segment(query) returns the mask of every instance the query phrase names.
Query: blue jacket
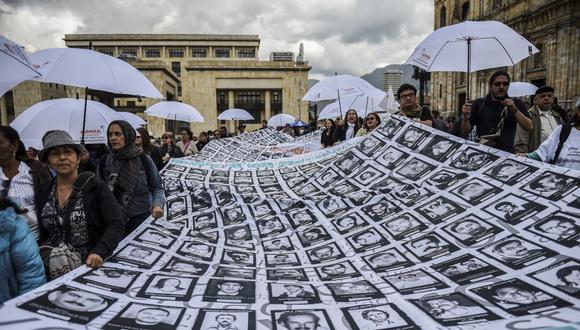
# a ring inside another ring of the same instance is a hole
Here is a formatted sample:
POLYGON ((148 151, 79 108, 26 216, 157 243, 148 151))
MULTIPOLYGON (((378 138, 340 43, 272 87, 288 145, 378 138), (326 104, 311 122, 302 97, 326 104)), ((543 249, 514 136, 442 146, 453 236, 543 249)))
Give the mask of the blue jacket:
POLYGON ((7 208, 0 212, 0 303, 2 303, 34 289, 46 283, 44 267, 39 252, 38 246, 25 220, 16 214, 12 208, 7 208))

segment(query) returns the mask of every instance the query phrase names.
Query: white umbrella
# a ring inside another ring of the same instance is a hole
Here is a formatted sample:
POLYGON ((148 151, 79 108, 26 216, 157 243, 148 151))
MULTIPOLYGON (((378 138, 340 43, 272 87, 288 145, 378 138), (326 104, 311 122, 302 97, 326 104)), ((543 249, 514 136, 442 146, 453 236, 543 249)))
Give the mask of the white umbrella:
POLYGON ((119 116, 120 116, 132 126, 132 127, 137 128, 141 127, 142 125, 146 125, 147 123, 145 120, 138 116, 132 113, 128 112, 118 112, 119 116))
POLYGON ((398 109, 400 105, 396 100, 394 93, 391 86, 389 86, 389 89, 386 95, 380 103, 379 106, 384 109, 388 112, 392 114, 396 112, 398 109))
MULTIPOLYGON (((468 78, 470 72, 493 68, 513 65, 539 51, 536 47, 523 37, 503 23, 495 21, 467 21, 441 28, 431 33, 417 46, 412 54, 405 63, 414 65, 428 71, 447 71, 468 72, 468 78)), ((467 79, 467 97, 470 98, 469 89, 469 79, 467 79)))
POLYGON ((30 56, 31 61, 39 66, 38 70, 42 73, 42 77, 34 80, 42 82, 57 83, 85 88, 85 101, 88 89, 105 91, 117 94, 122 94, 146 97, 158 99, 163 99, 162 95, 144 75, 131 65, 126 62, 105 54, 87 49, 69 48, 51 48, 36 52, 30 56))
POLYGON ((42 75, 38 71, 34 69, 33 65, 23 47, 16 43, 0 35, 0 96, 23 81, 42 75))
MULTIPOLYGON (((76 142, 80 142, 82 138, 83 128, 83 120, 85 101, 77 99, 64 98, 42 101, 32 106, 19 115, 10 125, 16 130, 27 144, 31 146, 38 145, 42 145, 42 138, 45 133, 50 130, 63 130, 68 132, 76 142)), ((85 143, 107 143, 107 127, 111 121, 123 119, 116 111, 99 102, 88 100, 87 105, 85 135, 85 143)))
POLYGON ((525 96, 534 95, 538 87, 530 83, 524 82, 512 82, 509 84, 508 91, 508 95, 511 97, 518 97, 525 96))
POLYGON ((341 98, 341 104, 337 101, 327 105, 321 112, 318 117, 318 119, 334 119, 338 117, 342 117, 346 111, 341 111, 341 106, 343 110, 355 109, 359 117, 365 117, 367 113, 376 112, 383 112, 386 110, 380 107, 381 102, 387 95, 386 93, 373 87, 374 88, 362 94, 345 96, 341 98))
POLYGON ((219 120, 254 120, 254 118, 250 113, 245 110, 241 109, 233 108, 234 109, 229 109, 222 112, 217 118, 219 120))
POLYGON ((296 119, 292 115, 286 114, 279 114, 272 116, 268 121, 268 126, 271 127, 281 127, 286 125, 287 124, 292 124, 296 119))
POLYGON ((190 105, 181 102, 171 101, 165 101, 163 102, 159 102, 151 106, 145 110, 145 114, 150 116, 162 118, 172 120, 188 122, 205 122, 203 116, 195 108, 190 105))

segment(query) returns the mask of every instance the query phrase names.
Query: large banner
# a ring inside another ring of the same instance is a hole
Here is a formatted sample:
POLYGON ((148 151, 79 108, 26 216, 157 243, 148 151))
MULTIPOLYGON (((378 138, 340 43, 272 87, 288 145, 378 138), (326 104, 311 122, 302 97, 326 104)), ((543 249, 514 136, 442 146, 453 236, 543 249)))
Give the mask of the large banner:
POLYGON ((395 116, 367 137, 354 139, 339 146, 294 157, 249 163, 240 158, 218 164, 197 158, 173 160, 162 172, 167 196, 166 218, 146 222, 121 243, 112 257, 98 270, 82 267, 30 293, 6 303, 0 310, 0 326, 9 329, 71 328, 240 330, 244 329, 315 330, 346 329, 532 329, 565 327, 574 328, 580 318, 580 184, 580 173, 513 156, 456 138, 395 116))

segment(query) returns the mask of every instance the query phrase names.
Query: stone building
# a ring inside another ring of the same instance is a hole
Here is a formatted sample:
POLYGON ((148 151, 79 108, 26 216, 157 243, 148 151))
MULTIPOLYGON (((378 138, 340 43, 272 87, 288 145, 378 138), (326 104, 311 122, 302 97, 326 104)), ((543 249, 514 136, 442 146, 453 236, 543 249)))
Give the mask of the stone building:
MULTIPOLYGON (((228 126, 230 132, 235 132, 235 122, 220 122, 217 118, 220 112, 230 108, 241 108, 250 112, 256 120, 247 123, 250 130, 259 127, 261 121, 279 113, 288 113, 304 121, 308 121, 307 102, 300 101, 307 89, 309 67, 307 63, 291 61, 259 61, 258 56, 260 41, 258 35, 211 35, 189 34, 71 34, 65 36, 65 42, 68 47, 87 47, 91 43, 94 50, 124 59, 136 67, 160 90, 167 100, 180 101, 193 106, 205 117, 205 123, 186 123, 147 117, 149 129, 155 136, 160 136, 165 130, 173 130, 175 124, 179 127, 190 126, 196 136, 201 130, 213 130, 222 125, 228 126)), ((119 110, 135 112, 139 114, 158 100, 129 98, 115 98, 111 94, 100 93, 99 99, 119 110)))
MULTIPOLYGON (((567 110, 573 108, 576 98, 580 96, 580 1, 569 0, 435 0, 434 29, 468 20, 479 21, 493 20, 503 22, 519 33, 536 46, 540 52, 524 60, 512 67, 500 68, 508 71, 512 81, 530 82, 538 86, 547 84, 553 86, 560 105, 567 110)), ((433 72, 431 77, 432 81, 431 98, 431 108, 447 115, 456 115, 467 98, 466 91, 467 73, 433 72)), ((488 77, 497 69, 472 72, 470 78, 471 99, 482 97, 488 93, 488 77)))

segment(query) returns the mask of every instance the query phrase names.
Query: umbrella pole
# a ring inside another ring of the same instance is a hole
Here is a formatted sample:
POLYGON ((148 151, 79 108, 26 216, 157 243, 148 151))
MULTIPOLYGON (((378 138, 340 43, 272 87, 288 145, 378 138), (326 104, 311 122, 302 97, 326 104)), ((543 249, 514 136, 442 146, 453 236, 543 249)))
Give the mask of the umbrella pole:
POLYGON ((365 110, 365 115, 364 118, 365 116, 365 120, 368 113, 368 104, 369 98, 367 95, 366 99, 365 110))
POLYGON ((472 99, 470 97, 470 79, 471 51, 471 40, 468 36, 467 41, 467 51, 468 55, 467 62, 467 79, 466 90, 467 88, 466 95, 466 99, 468 100, 472 99))
POLYGON ((83 119, 81 136, 81 145, 83 145, 84 147, 85 141, 85 133, 86 119, 87 105, 88 99, 87 101, 88 95, 88 87, 85 87, 85 95, 84 102, 83 119))
POLYGON ((340 112, 341 118, 343 117, 341 105, 341 103, 339 89, 337 89, 337 93, 339 106, 339 110, 340 112))

